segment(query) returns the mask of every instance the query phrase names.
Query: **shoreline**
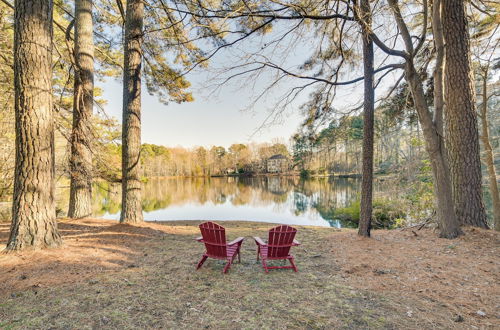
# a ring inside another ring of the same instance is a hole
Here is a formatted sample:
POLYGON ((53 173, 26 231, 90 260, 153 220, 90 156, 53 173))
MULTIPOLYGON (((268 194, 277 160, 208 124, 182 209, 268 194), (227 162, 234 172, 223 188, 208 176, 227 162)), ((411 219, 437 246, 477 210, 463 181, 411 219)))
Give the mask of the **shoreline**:
MULTIPOLYGON (((188 178, 217 178, 240 177, 301 177, 299 172, 295 173, 253 173, 255 174, 247 173, 235 174, 219 175, 197 176, 163 176, 145 177, 145 179, 157 179, 188 178)), ((345 174, 312 174, 305 179, 314 178, 361 178, 363 175, 356 173, 349 173, 345 174)), ((388 176, 388 174, 374 174, 374 176, 388 176)))

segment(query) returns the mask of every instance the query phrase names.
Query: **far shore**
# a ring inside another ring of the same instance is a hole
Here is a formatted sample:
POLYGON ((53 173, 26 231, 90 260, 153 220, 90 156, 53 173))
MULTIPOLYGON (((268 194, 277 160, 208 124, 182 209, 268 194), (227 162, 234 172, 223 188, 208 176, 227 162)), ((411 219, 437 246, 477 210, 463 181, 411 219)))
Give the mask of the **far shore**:
MULTIPOLYGON (((189 176, 161 176, 147 177, 144 179, 161 178, 159 179, 174 178, 212 178, 235 177, 300 177, 300 172, 288 172, 286 173, 245 173, 217 175, 211 175, 189 176)), ((306 178, 327 178, 331 177, 346 178, 360 178, 363 176, 358 173, 348 173, 344 174, 338 173, 331 174, 311 174, 306 178)), ((375 176, 385 176, 388 174, 375 174, 375 176)))

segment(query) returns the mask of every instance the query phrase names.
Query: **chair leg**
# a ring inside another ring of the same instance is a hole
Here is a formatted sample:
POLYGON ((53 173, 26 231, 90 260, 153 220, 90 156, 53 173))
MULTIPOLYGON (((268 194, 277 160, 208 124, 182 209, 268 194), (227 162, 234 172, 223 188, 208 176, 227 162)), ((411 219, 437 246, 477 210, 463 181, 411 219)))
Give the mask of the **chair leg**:
POLYGON ((241 263, 240 250, 238 250, 238 263, 241 263))
POLYGON ((298 272, 298 270, 294 262, 294 258, 290 258, 289 260, 295 272, 298 272))
POLYGON ((257 255, 257 261, 259 261, 260 247, 261 246, 258 246, 257 255))
POLYGON ((228 259, 228 260, 223 270, 223 273, 226 273, 229 269, 232 263, 232 259, 228 259))
POLYGON ((197 266, 197 269, 201 268, 201 267, 208 257, 209 256, 204 255, 203 256, 199 262, 197 266))
POLYGON ((267 273, 269 272, 267 266, 266 260, 263 258, 262 259, 262 263, 266 273, 267 273))

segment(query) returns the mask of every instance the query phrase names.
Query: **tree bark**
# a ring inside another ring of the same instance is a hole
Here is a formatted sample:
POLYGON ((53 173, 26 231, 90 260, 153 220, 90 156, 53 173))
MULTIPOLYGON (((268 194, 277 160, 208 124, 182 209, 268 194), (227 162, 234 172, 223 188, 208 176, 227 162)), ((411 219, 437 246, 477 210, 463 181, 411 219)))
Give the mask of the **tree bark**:
POLYGON ((434 46, 436 54, 436 61, 433 74, 434 86, 434 125, 435 125, 439 135, 443 136, 443 122, 444 100, 444 82, 443 78, 445 50, 444 47, 444 41, 442 19, 442 4, 441 0, 434 0, 432 4, 432 26, 434 41, 434 46))
POLYGON ((485 162, 488 170, 490 194, 491 194, 493 207, 493 218, 494 228, 496 231, 500 231, 500 195, 498 187, 494 161, 493 150, 490 142, 489 133, 489 128, 487 116, 488 106, 488 86, 487 82, 488 76, 488 70, 487 68, 483 70, 482 83, 482 97, 481 116, 480 114, 482 130, 481 139, 482 140, 485 153, 485 162))
POLYGON ((448 150, 453 190, 453 195, 457 217, 461 224, 487 228, 487 219, 482 196, 482 179, 478 130, 471 64, 469 38, 464 4, 464 0, 443 0, 443 31, 446 44, 445 60, 445 98, 446 102, 445 113, 445 133, 448 150))
POLYGON ((405 68, 405 75, 410 87, 422 128, 424 138, 427 152, 430 158, 434 181, 434 193, 436 201, 436 209, 440 233, 439 236, 445 238, 455 238, 462 234, 458 220, 455 213, 452 195, 452 189, 448 163, 445 144, 439 130, 433 121, 426 102, 421 80, 416 71, 412 62, 408 59, 405 68))
POLYGON ((16 156, 11 231, 6 250, 19 250, 31 248, 42 248, 60 245, 61 240, 57 227, 54 196, 55 192, 54 139, 54 125, 52 95, 52 18, 53 4, 51 0, 16 0, 14 19, 14 71, 16 134, 16 156))
POLYGON ((358 235, 366 237, 370 237, 372 215, 373 183, 373 157, 374 135, 374 96, 375 92, 374 87, 374 58, 373 43, 369 30, 371 27, 371 16, 369 0, 362 0, 360 4, 360 11, 365 24, 361 25, 363 32, 363 52, 364 74, 364 103, 363 107, 364 111, 363 120, 364 120, 363 133, 363 149, 362 172, 360 211, 360 218, 358 228, 358 235))
POLYGON ((72 218, 84 218, 92 215, 92 179, 93 175, 91 146, 92 142, 91 121, 93 109, 94 65, 93 27, 92 16, 92 0, 75 0, 75 45, 74 50, 75 66, 75 77, 73 111, 73 123, 71 141, 70 172, 71 181, 70 188, 70 196, 68 216, 72 218))
MULTIPOLYGON (((415 68, 413 61, 415 54, 415 49, 413 45, 412 38, 402 16, 397 0, 387 0, 392 9, 396 23, 402 36, 406 51, 403 55, 405 59, 405 78, 409 85, 422 129, 426 148, 430 158, 434 181, 434 193, 436 201, 436 209, 440 233, 439 236, 445 238, 454 238, 462 234, 459 223, 456 216, 453 203, 452 190, 447 156, 447 152, 440 129, 439 123, 435 122, 427 104, 424 93, 422 80, 415 68)), ((442 7, 435 7, 439 10, 437 16, 433 10, 433 25, 441 25, 441 21, 439 13, 442 7)))
POLYGON ((141 193, 140 166, 141 134, 141 64, 142 60, 143 26, 144 6, 142 0, 129 0, 127 4, 125 25, 124 70, 122 145, 122 206, 120 222, 125 223, 138 223, 143 221, 141 193))

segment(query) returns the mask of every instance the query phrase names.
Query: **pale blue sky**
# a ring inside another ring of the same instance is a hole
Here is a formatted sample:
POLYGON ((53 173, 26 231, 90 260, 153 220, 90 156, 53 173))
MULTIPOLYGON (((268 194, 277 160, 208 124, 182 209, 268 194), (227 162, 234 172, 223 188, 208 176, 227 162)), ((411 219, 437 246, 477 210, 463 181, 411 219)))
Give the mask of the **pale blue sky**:
MULTIPOLYGON (((298 111, 289 111, 284 122, 276 123, 270 127, 257 130, 270 112, 265 104, 260 104, 251 111, 245 109, 251 102, 250 91, 237 89, 229 87, 225 88, 215 96, 210 96, 208 91, 203 91, 204 76, 196 74, 196 79, 190 78, 193 85, 194 102, 179 104, 171 102, 167 105, 163 104, 155 97, 143 91, 142 100, 142 142, 147 143, 153 143, 168 146, 181 146, 186 147, 220 145, 227 147, 234 143, 261 142, 270 142, 275 138, 287 140, 297 129, 302 119, 298 111)), ((104 88, 103 98, 108 101, 104 108, 108 115, 121 119, 122 111, 122 89, 121 82, 110 78, 104 83, 98 83, 99 87, 104 88)))
MULTIPOLYGON (((149 95, 143 87, 142 100, 142 143, 151 143, 173 147, 178 146, 186 147, 219 145, 227 147, 234 143, 271 142, 275 139, 286 141, 296 132, 302 119, 299 108, 308 98, 308 92, 302 93, 282 116, 269 127, 259 129, 282 94, 299 83, 304 85, 304 80, 290 79, 275 88, 264 98, 248 110, 254 99, 264 87, 272 82, 275 74, 268 71, 257 78, 233 80, 221 87, 214 93, 214 85, 218 78, 224 77, 228 74, 220 74, 221 69, 241 62, 243 58, 249 54, 247 50, 260 49, 262 44, 266 43, 268 36, 263 36, 259 39, 250 41, 222 51, 212 58, 209 72, 200 68, 185 76, 192 84, 191 90, 196 101, 182 104, 171 103, 167 105, 160 103, 156 97, 149 95)), ((296 67, 308 57, 312 49, 311 39, 302 38, 302 43, 292 36, 288 42, 273 48, 269 54, 273 62, 282 65, 288 69, 297 72, 296 67)), ((121 122, 122 108, 122 91, 121 80, 109 79, 104 82, 96 82, 96 86, 103 88, 103 98, 108 101, 104 108, 108 115, 115 117, 121 122)), ((340 108, 355 104, 362 97, 362 83, 345 87, 338 91, 335 106, 340 108)), ((361 70, 353 70, 342 77, 343 81, 363 75, 361 70)), ((380 88, 377 92, 381 94, 384 89, 380 88)), ((392 78, 387 78, 389 84, 392 78)))

